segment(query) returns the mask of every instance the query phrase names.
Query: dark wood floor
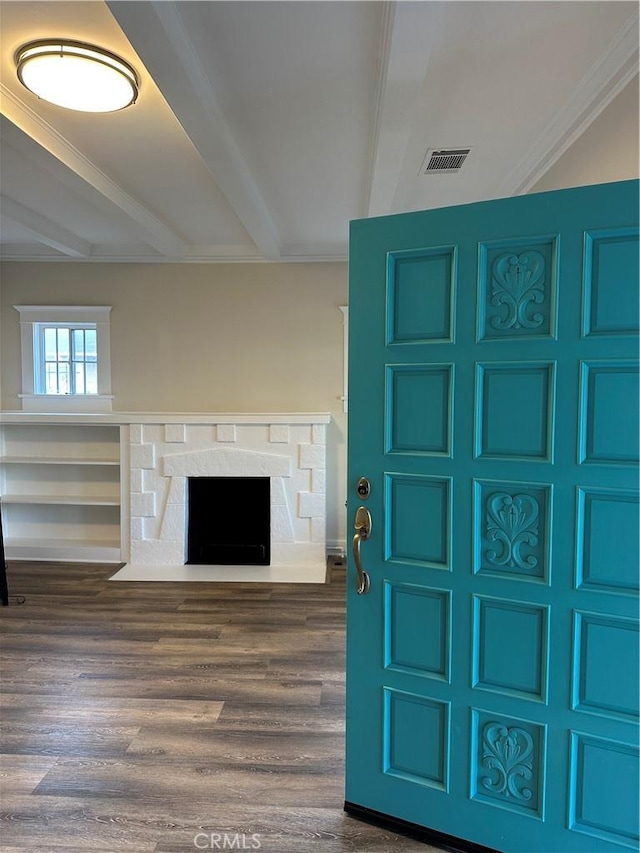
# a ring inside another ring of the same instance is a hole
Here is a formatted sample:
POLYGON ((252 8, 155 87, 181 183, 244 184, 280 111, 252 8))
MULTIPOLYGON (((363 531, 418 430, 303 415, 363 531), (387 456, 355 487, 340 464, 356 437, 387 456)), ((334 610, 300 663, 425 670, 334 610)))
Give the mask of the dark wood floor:
POLYGON ((251 848, 280 853, 363 851, 370 853, 426 853, 434 848, 347 817, 342 810, 343 788, 345 586, 343 568, 332 567, 327 585, 128 583, 108 582, 114 567, 14 562, 9 567, 11 606, 0 609, 2 682, 0 717, 1 853, 90 853, 182 853, 199 849, 251 848), (15 596, 25 596, 25 604, 15 604, 15 596))

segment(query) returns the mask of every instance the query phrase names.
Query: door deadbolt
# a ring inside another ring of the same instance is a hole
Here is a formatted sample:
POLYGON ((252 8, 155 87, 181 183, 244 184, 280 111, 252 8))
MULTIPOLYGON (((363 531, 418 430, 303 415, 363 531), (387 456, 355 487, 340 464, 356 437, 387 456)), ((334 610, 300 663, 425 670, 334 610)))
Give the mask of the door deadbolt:
POLYGON ((357 487, 357 492, 360 497, 364 499, 368 498, 370 494, 371 489, 371 485, 369 480, 365 477, 361 477, 358 482, 357 487))

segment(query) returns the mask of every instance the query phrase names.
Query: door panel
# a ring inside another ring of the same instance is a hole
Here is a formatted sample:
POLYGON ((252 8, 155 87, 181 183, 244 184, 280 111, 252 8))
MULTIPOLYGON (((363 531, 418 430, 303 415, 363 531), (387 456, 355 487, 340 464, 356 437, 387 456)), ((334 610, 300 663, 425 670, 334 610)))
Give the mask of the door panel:
POLYGON ((638 183, 624 182, 352 223, 350 270, 349 520, 363 504, 372 513, 371 537, 361 542, 361 558, 370 577, 370 592, 358 596, 351 562, 348 600, 347 803, 509 853, 558 850, 598 853, 637 847, 638 757, 638 183), (358 496, 355 486, 362 475, 372 481, 369 497, 358 496))

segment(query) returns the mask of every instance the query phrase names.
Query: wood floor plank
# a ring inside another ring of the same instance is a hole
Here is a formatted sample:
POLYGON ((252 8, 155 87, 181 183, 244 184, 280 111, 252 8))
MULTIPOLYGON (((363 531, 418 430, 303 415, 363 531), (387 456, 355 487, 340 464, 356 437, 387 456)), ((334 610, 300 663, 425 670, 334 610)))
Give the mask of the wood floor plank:
POLYGON ((10 633, 15 636, 23 634, 27 635, 54 636, 88 636, 131 640, 146 639, 156 641, 162 638, 174 637, 183 638, 216 639, 220 632, 220 627, 203 621, 191 622, 185 619, 181 621, 165 621, 161 624, 145 622, 140 619, 106 621, 94 617, 83 620, 76 619, 70 624, 68 619, 26 620, 15 620, 9 625, 5 622, 0 622, 0 635, 10 633))
MULTIPOLYGON (((59 651, 44 655, 37 651, 21 653, 19 660, 15 654, 0 654, 0 672, 9 672, 14 669, 20 671, 37 666, 65 674, 90 673, 95 672, 116 677, 127 677, 134 668, 143 677, 150 675, 170 675, 178 668, 185 674, 195 671, 204 674, 207 670, 219 675, 236 674, 240 677, 244 673, 253 678, 263 677, 270 669, 270 662, 278 662, 274 657, 269 660, 246 654, 239 649, 227 650, 223 647, 213 649, 209 647, 188 655, 164 655, 156 661, 149 662, 137 655, 129 654, 112 655, 86 654, 80 660, 70 648, 66 654, 59 651)), ((289 670, 284 666, 282 675, 289 677, 289 670)), ((299 660, 296 671, 300 670, 299 660)))
POLYGON ((178 795, 187 802, 198 799, 209 802, 228 803, 243 801, 253 804, 293 807, 299 803, 301 787, 313 790, 313 803, 320 807, 329 807, 340 803, 342 796, 342 778, 335 766, 305 768, 289 765, 280 766, 253 764, 242 767, 212 760, 174 761, 163 756, 129 756, 120 759, 74 758, 60 758, 34 789, 33 793, 39 795, 89 798, 93 796, 132 800, 140 798, 162 802, 178 795))
POLYGON ((290 732, 278 730, 256 731, 210 728, 204 738, 202 731, 174 730, 170 732, 145 727, 128 740, 127 754, 137 756, 152 755, 164 755, 174 758, 214 759, 218 762, 229 765, 275 766, 325 769, 329 766, 341 768, 343 760, 344 746, 343 739, 334 732, 290 732))
POLYGON ((95 675, 61 678, 44 683, 37 667, 21 675, 16 673, 3 679, 3 690, 14 693, 19 691, 26 695, 63 695, 69 699, 106 699, 111 697, 141 699, 179 699, 187 695, 190 700, 221 702, 232 699, 238 701, 244 698, 264 704, 306 706, 315 706, 321 703, 322 681, 283 680, 275 681, 262 677, 257 679, 218 679, 176 675, 162 679, 152 678, 140 679, 136 678, 116 679, 95 675))
POLYGON ((284 813, 279 807, 242 804, 194 802, 190 804, 169 799, 165 803, 137 801, 128 804, 109 799, 82 799, 47 797, 31 797, 10 799, 3 810, 9 817, 3 828, 5 848, 0 846, 0 853, 24 852, 61 853, 65 850, 81 853, 92 851, 119 853, 194 853, 196 836, 200 844, 214 836, 241 837, 235 848, 241 849, 243 835, 246 849, 254 836, 260 841, 260 849, 274 853, 300 853, 308 848, 317 853, 434 853, 435 849, 422 843, 354 819, 338 809, 316 807, 308 804, 289 809, 284 813), (20 846, 19 837, 27 825, 35 842, 33 847, 20 846), (61 846, 54 846, 55 838, 61 839, 61 846), (152 847, 148 839, 156 839, 152 847))
POLYGON ((3 754, 53 756, 91 756, 114 757, 125 754, 140 732, 140 727, 82 725, 41 725, 18 723, 9 724, 3 723, 0 727, 0 738, 3 754))
POLYGON ((223 702, 182 699, 159 699, 110 697, 98 696, 92 699, 66 696, 0 693, 0 715, 4 722, 16 721, 20 722, 73 721, 84 724, 89 720, 99 726, 117 723, 121 725, 139 727, 146 724, 163 725, 210 725, 217 720, 223 706, 223 702))
POLYGON ((49 849, 53 853, 91 851, 111 850, 115 853, 150 853, 155 850, 159 838, 163 837, 163 830, 169 825, 155 810, 152 817, 145 807, 137 810, 111 800, 77 799, 40 796, 14 796, 4 799, 2 809, 2 843, 10 848, 25 849, 39 853, 49 849))
POLYGON ((40 649, 44 646, 52 650, 65 651, 79 655, 86 653, 95 653, 116 654, 122 651, 142 655, 152 654, 158 643, 145 640, 134 640, 105 638, 97 636, 49 636, 45 634, 35 634, 31 635, 19 634, 9 635, 5 634, 2 639, 2 646, 5 653, 12 651, 16 652, 40 649))
POLYGON ((56 763, 56 758, 39 755, 17 755, 1 753, 0 758, 0 796, 4 802, 6 796, 23 793, 31 793, 46 774, 56 763))
MULTIPOLYGON (((55 846, 39 844, 37 848, 37 853, 77 853, 95 853, 96 849, 99 849, 100 853, 121 853, 126 848, 103 847, 98 848, 94 845, 88 846, 81 840, 78 842, 81 846, 77 846, 75 842, 66 842, 61 846, 55 846)), ((30 846, 25 847, 21 846, 8 846, 0 843, 0 853, 34 853, 34 848, 30 846)), ((146 844, 143 846, 137 846, 133 847, 129 845, 126 847, 127 853, 155 853, 157 846, 153 846, 146 844)), ((192 847, 192 851, 197 848, 192 847)))

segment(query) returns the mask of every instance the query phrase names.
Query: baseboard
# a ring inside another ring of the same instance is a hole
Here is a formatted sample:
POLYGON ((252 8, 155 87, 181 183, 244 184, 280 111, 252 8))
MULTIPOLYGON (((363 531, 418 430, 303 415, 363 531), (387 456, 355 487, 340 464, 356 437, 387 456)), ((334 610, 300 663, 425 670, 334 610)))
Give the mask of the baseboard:
POLYGON ((346 540, 331 540, 326 542, 326 550, 328 556, 339 556, 344 558, 346 553, 346 540))

